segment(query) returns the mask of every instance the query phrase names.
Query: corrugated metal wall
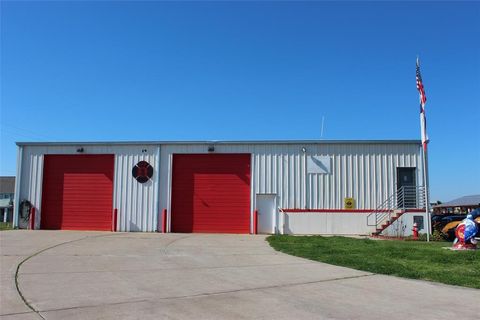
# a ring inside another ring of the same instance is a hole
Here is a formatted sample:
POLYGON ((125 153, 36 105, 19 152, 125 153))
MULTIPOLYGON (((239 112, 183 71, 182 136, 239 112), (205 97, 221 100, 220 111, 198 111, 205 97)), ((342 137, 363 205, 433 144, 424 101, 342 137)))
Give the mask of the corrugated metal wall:
POLYGON ((158 181, 159 173, 158 168, 160 167, 159 158, 159 152, 160 148, 157 146, 131 146, 120 150, 115 147, 116 154, 115 159, 114 203, 114 208, 118 208, 119 231, 146 231, 151 232, 156 231, 157 227, 158 209, 158 181), (146 161, 152 165, 154 169, 152 179, 145 183, 138 183, 132 176, 132 168, 141 160, 146 161), (142 153, 141 150, 148 150, 142 153))
MULTIPOLYGON (((278 198, 277 204, 282 208, 308 209, 342 209, 344 205, 344 197, 351 197, 355 198, 357 209, 374 209, 396 191, 396 167, 417 167, 417 185, 423 185, 420 148, 420 144, 408 143, 401 144, 397 143, 317 143, 313 144, 215 144, 215 153, 252 153, 252 208, 255 208, 255 194, 277 194, 278 198), (331 174, 306 174, 305 167, 305 157, 312 156, 327 156, 331 158, 331 174), (301 152, 303 147, 307 149, 305 153, 301 152)), ((160 198, 160 207, 170 209, 168 189, 170 184, 169 169, 171 165, 171 154, 178 153, 206 153, 209 145, 187 144, 183 145, 163 145, 161 153, 160 198)))
MULTIPOLYGON (((160 165, 159 160, 159 146, 151 145, 93 145, 84 147, 84 154, 115 154, 115 163, 113 207, 118 209, 118 231, 155 231, 157 227, 158 201, 158 169, 160 165), (141 185, 133 178, 131 171, 134 165, 141 160, 149 162, 154 168, 153 179, 141 185)), ((36 225, 39 229, 41 212, 41 192, 43 176, 43 154, 76 154, 77 146, 23 146, 19 201, 26 199, 30 201, 38 211, 36 225)), ((20 228, 27 225, 20 222, 20 228)))
MULTIPOLYGON (((282 208, 299 209, 342 209, 345 196, 355 198, 357 209, 374 209, 396 190, 396 167, 417 167, 417 185, 423 185, 423 176, 421 162, 421 147, 419 143, 340 143, 275 144, 269 143, 247 144, 236 144, 220 143, 214 144, 216 153, 250 153, 252 157, 252 174, 251 209, 255 208, 256 194, 277 194, 277 206, 282 208), (327 174, 306 174, 306 159, 310 156, 328 156, 331 160, 331 172, 327 174), (302 148, 307 149, 304 154, 302 148)), ((85 154, 115 153, 114 207, 119 209, 119 231, 156 231, 158 214, 163 207, 170 211, 170 196, 172 153, 207 153, 209 144, 205 144, 170 144, 156 145, 152 144, 112 145, 84 145, 85 154), (153 180, 141 185, 130 176, 132 168, 140 160, 148 161, 155 168, 153 180)), ((55 145, 37 146, 28 145, 23 147, 19 200, 29 199, 37 209, 41 209, 41 192, 43 168, 43 154, 75 154, 77 146, 59 146, 55 145)))

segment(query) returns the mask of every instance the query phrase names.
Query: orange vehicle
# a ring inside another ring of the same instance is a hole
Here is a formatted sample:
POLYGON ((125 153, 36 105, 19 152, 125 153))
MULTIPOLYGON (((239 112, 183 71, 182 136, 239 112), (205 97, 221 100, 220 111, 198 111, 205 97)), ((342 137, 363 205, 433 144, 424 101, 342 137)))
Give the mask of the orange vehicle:
MULTIPOLYGON (((466 218, 466 214, 472 214, 475 222, 480 225, 480 195, 473 195, 464 197, 447 202, 448 203, 439 204, 433 207, 432 223, 433 229, 438 231, 447 239, 451 240, 455 239, 455 230, 459 223, 466 218)), ((480 236, 478 233, 476 237, 480 236)))

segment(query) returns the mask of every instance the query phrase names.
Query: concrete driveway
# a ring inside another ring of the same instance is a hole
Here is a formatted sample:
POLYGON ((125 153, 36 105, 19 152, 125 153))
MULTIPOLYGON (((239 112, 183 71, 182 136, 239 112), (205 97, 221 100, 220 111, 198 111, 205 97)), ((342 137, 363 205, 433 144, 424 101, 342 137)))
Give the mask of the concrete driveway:
POLYGON ((264 236, 231 235, 121 233, 39 231, 0 231, 1 251, 1 294, 0 309, 1 319, 261 319, 455 319, 478 319, 480 314, 480 290, 476 290, 373 274, 315 262, 275 252, 264 240, 264 236), (18 288, 27 303, 23 301, 15 285, 15 273, 20 262, 18 273, 18 288))

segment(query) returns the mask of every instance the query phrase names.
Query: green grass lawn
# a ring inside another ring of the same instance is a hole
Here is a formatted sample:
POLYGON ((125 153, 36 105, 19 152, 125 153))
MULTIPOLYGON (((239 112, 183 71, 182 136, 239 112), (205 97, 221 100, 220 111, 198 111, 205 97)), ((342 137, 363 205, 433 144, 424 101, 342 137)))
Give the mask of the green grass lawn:
POLYGON ((9 230, 13 229, 12 228, 12 224, 7 222, 8 223, 2 222, 0 222, 0 231, 9 230))
POLYGON ((452 245, 448 242, 438 242, 388 241, 339 237, 301 236, 276 235, 266 238, 271 246, 277 250, 285 253, 321 262, 382 274, 393 275, 407 278, 420 279, 475 288, 480 288, 480 250, 474 251, 454 251, 443 249, 452 245))

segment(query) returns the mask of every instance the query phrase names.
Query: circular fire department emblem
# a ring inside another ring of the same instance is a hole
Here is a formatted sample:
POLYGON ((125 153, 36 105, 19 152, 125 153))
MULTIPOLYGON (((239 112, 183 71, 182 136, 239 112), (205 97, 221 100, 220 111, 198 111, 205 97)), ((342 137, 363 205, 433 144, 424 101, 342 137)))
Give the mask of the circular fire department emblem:
POLYGON ((148 162, 144 161, 140 161, 133 167, 132 172, 133 177, 140 183, 144 183, 148 181, 153 175, 153 168, 148 162))

